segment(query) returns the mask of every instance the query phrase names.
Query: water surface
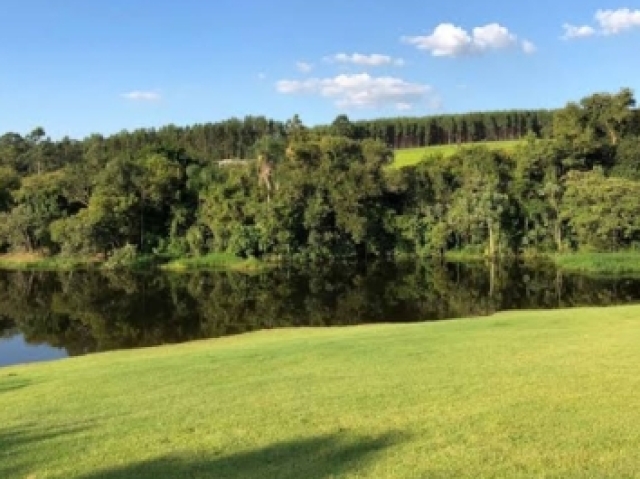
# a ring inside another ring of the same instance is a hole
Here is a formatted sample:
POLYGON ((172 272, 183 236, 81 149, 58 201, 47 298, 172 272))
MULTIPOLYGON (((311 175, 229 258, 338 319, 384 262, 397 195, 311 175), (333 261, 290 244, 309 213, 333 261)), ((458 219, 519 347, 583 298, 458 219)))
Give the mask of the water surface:
POLYGON ((97 272, 0 272, 0 366, 88 354, 94 352, 159 345, 236 334, 259 329, 302 326, 334 326, 386 322, 416 322, 485 315, 502 310, 624 304, 640 301, 640 279, 596 278, 562 274, 551 267, 529 268, 516 265, 503 266, 415 263, 408 262, 359 265, 334 265, 321 268, 283 268, 256 275, 226 272, 167 273, 97 272))

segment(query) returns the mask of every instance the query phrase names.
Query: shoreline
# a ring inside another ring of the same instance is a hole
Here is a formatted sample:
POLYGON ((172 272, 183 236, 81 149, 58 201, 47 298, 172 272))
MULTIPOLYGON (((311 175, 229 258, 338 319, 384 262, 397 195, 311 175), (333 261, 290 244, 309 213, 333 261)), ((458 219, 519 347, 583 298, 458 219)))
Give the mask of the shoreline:
MULTIPOLYGON (((46 256, 35 254, 8 254, 0 255, 0 271, 63 271, 86 270, 158 270, 172 272, 201 271, 226 271, 255 273, 279 266, 279 262, 254 258, 242 258, 226 253, 214 253, 196 257, 169 258, 158 255, 143 255, 130 262, 113 267, 109 266, 107 261, 86 257, 46 256)), ((526 264, 541 262, 552 264, 564 272, 600 275, 640 274, 640 251, 612 252, 543 253, 516 257, 512 256, 499 258, 496 261, 520 261, 526 264)), ((488 262, 492 260, 483 254, 464 251, 449 250, 444 255, 444 261, 455 263, 468 263, 488 262)), ((436 258, 416 257, 416 261, 432 261, 436 258)), ((404 256, 398 260, 405 260, 411 258, 404 256)))

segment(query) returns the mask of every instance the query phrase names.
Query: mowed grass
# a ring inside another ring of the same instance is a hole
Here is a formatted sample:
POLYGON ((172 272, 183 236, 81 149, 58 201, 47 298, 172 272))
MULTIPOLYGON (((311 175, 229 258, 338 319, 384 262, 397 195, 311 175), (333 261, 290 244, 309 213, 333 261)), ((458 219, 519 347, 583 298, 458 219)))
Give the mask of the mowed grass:
POLYGON ((640 274, 640 252, 628 251, 621 252, 601 253, 579 253, 559 255, 554 256, 554 260, 557 266, 566 271, 597 275, 609 275, 640 274))
POLYGON ((507 141, 494 141, 432 146, 422 148, 400 149, 395 151, 395 158, 392 167, 397 168, 414 165, 423 161, 430 156, 437 156, 441 155, 445 157, 449 157, 453 155, 462 148, 467 148, 473 146, 485 146, 490 149, 499 150, 510 152, 523 143, 523 140, 511 140, 507 141))
POLYGON ((382 325, 346 328, 281 330, 159 348, 110 353, 50 363, 0 369, 0 478, 99 479, 214 478, 218 479, 441 478, 609 478, 640 477, 640 373, 640 307, 619 307, 607 309, 581 309, 545 312, 509 312, 486 318, 411 325, 382 325))

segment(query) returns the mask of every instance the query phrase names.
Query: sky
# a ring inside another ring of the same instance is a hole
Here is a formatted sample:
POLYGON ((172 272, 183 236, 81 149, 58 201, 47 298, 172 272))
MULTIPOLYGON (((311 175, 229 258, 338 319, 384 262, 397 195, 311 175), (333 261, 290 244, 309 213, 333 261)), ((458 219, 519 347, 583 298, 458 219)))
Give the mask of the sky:
POLYGON ((110 134, 125 129, 157 127, 170 124, 182 126, 256 114, 283 121, 298 113, 306 125, 329 123, 339 114, 347 114, 352 120, 396 116, 412 116, 519 108, 555 108, 597 91, 616 91, 625 86, 640 92, 640 1, 566 0, 419 0, 4 0, 0 14, 0 132, 27 133, 39 125, 53 138, 81 138, 92 133, 110 134))

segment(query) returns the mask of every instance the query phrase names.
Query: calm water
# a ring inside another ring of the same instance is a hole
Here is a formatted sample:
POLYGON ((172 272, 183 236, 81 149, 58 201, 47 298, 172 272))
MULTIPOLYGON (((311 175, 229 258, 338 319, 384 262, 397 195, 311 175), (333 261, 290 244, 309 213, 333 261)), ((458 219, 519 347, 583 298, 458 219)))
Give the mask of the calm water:
POLYGON ((0 366, 88 354, 94 352, 180 342, 241 333, 258 329, 298 326, 332 326, 382 322, 410 322, 485 315, 502 310, 621 304, 640 301, 640 279, 601 279, 561 274, 552 268, 531 269, 518 266, 500 267, 403 263, 386 263, 361 266, 333 266, 322 269, 282 269, 254 276, 232 273, 144 274, 96 272, 51 273, 31 272, 0 272, 0 366))

